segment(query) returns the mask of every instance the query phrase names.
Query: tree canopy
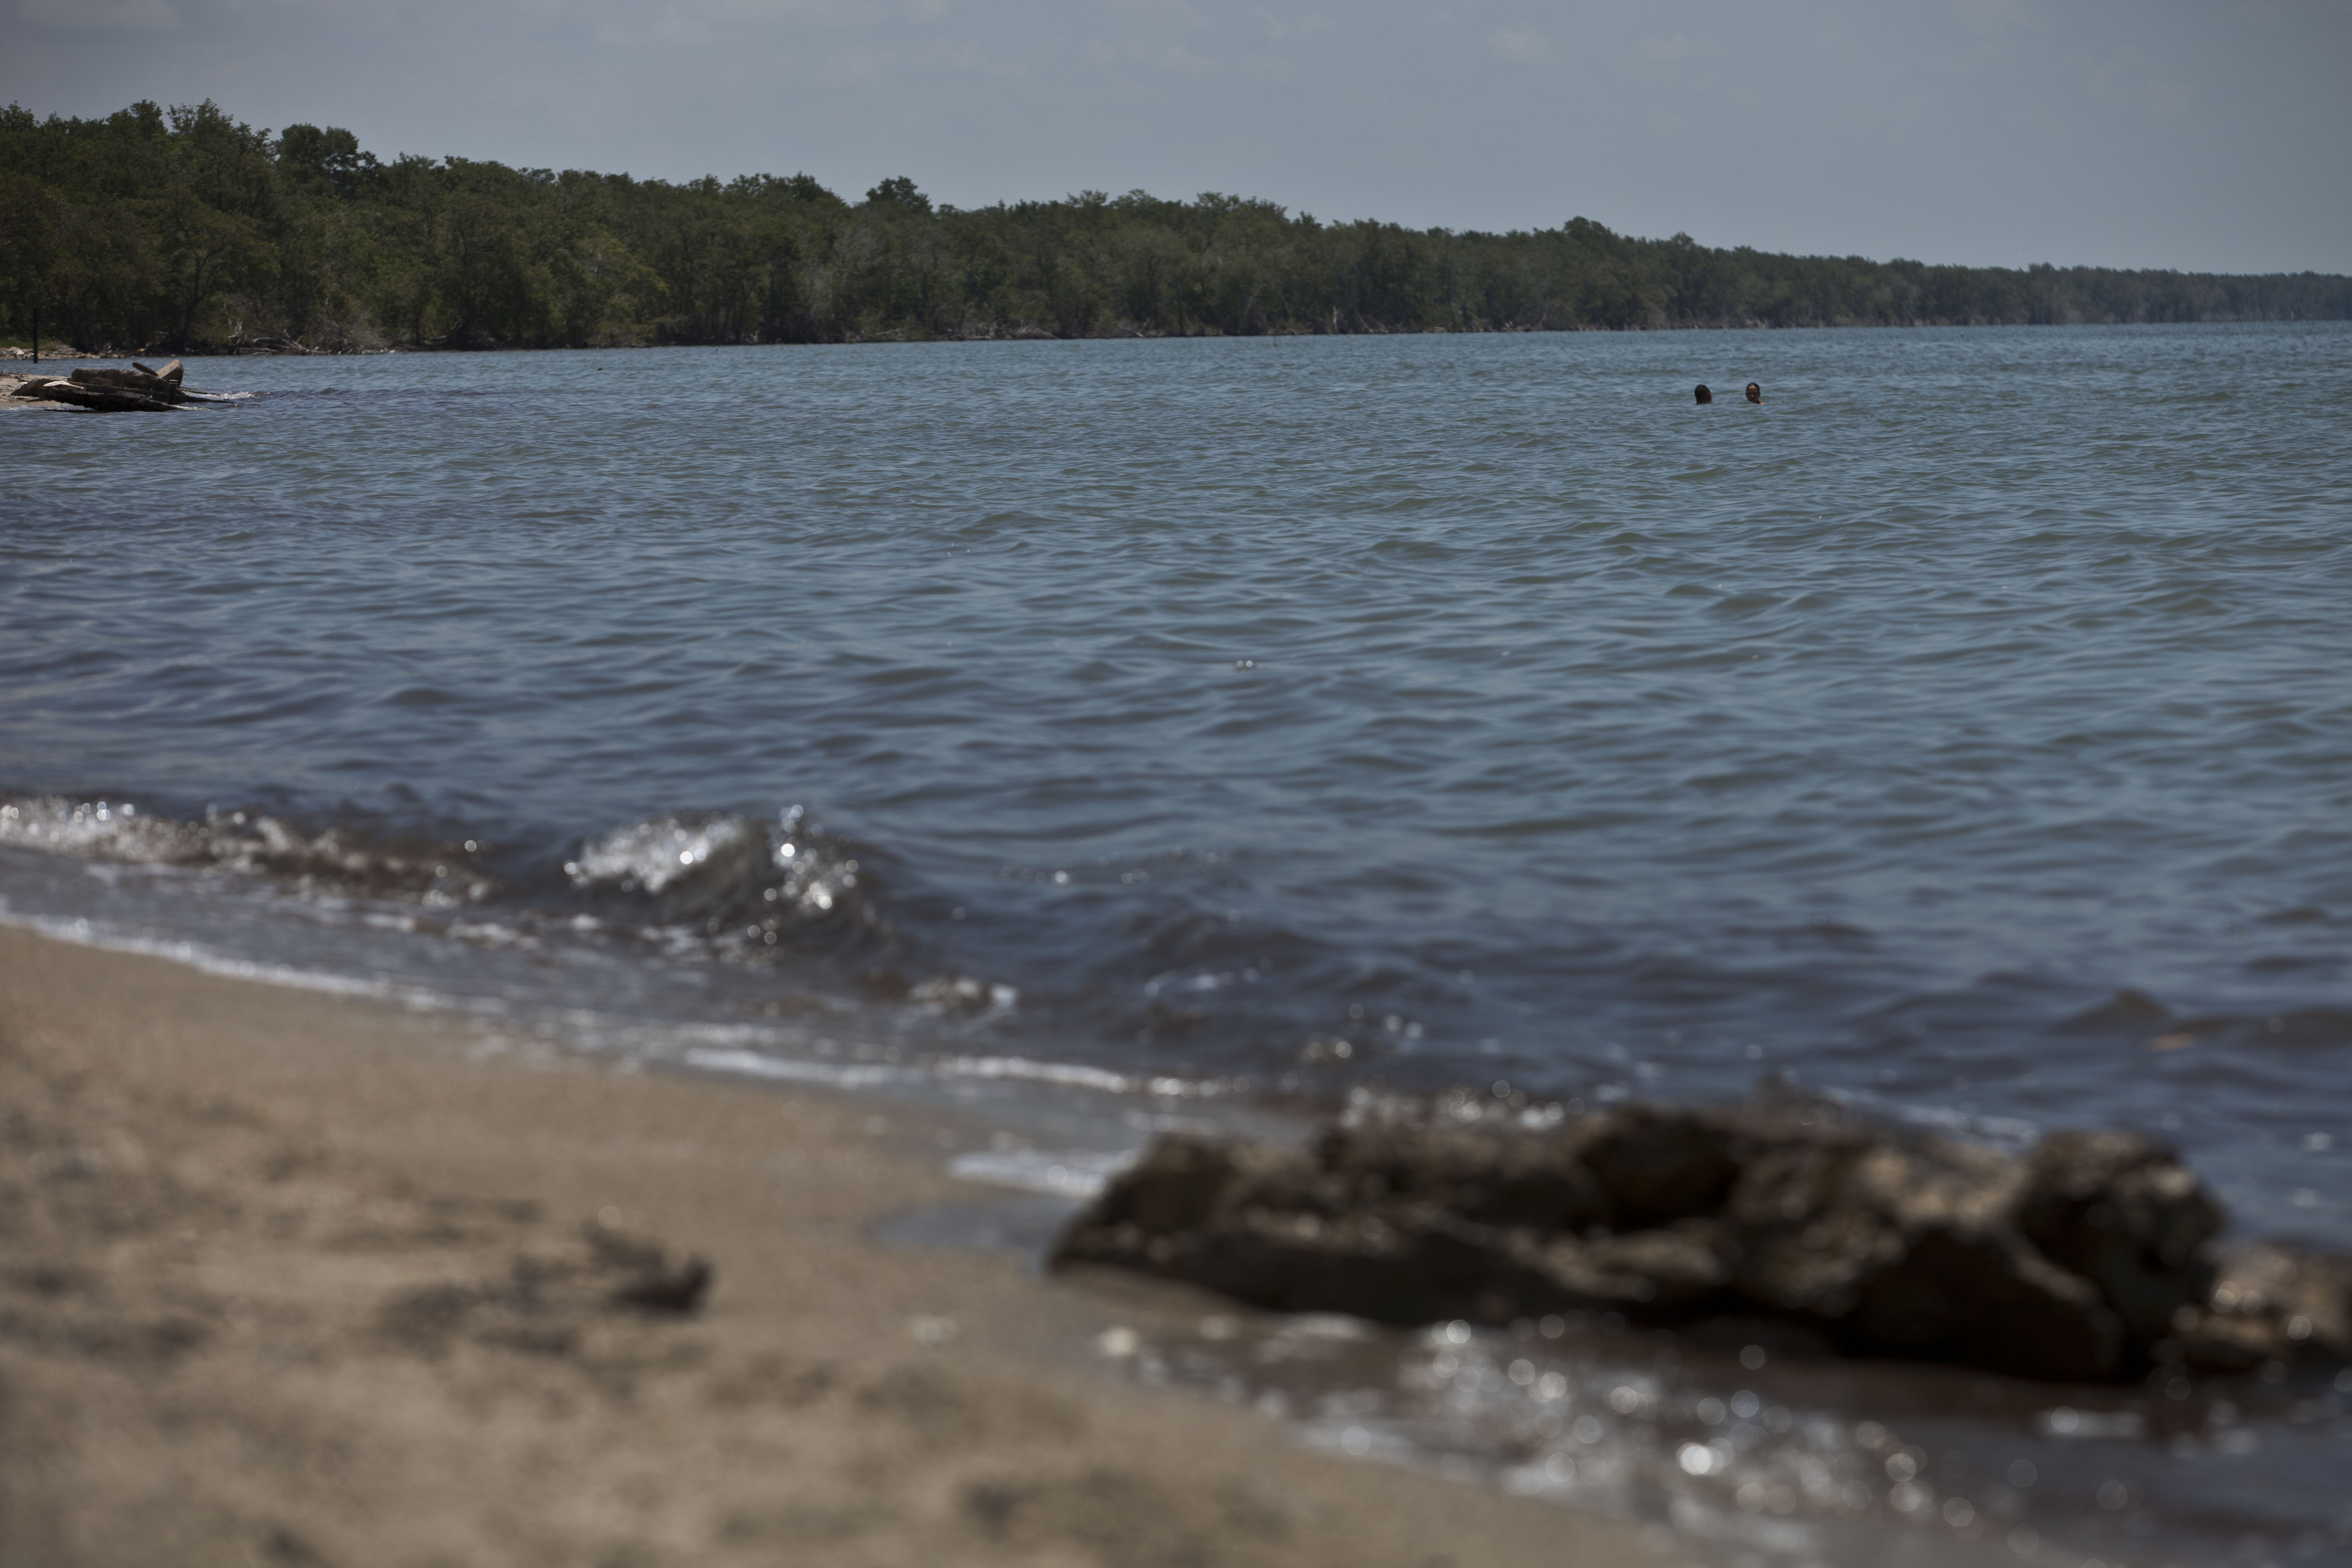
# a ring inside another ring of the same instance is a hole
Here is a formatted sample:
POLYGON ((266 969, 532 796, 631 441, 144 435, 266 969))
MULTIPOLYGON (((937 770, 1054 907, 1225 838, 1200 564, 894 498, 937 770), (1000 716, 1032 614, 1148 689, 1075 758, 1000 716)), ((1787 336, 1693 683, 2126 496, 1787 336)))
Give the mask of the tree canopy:
POLYGON ((2352 318, 2352 279, 2310 274, 2249 277, 2085 268, 1990 268, 1777 254, 1621 236, 1585 217, 1532 232, 1416 230, 1371 220, 1328 223, 1267 201, 1209 193, 1189 201, 1096 192, 964 210, 936 204, 904 175, 881 182, 853 204, 804 174, 669 182, 450 158, 375 157, 341 128, 250 129, 210 102, 166 109, 143 101, 100 119, 39 118, 16 104, 0 112, 0 333, 21 341, 33 326, 86 347, 186 351, 231 347, 524 347, 1007 337, 1505 331, 1688 327, 2267 321, 2352 318))

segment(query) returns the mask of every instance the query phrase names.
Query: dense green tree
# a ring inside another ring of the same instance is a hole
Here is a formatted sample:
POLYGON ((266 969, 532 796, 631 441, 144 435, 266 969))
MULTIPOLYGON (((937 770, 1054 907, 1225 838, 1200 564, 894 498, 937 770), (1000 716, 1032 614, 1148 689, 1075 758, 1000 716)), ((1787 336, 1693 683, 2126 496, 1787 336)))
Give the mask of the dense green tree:
POLYGON ((66 205, 53 190, 27 173, 0 170, 0 293, 24 319, 28 337, 41 331, 44 316, 52 328, 56 323, 54 279, 58 267, 66 205))
POLYGON ((905 175, 880 181, 853 205, 805 174, 669 183, 576 171, 519 170, 469 159, 376 158, 346 130, 298 123, 271 138, 207 103, 167 110, 143 101, 100 119, 39 118, 14 104, 0 112, 0 334, 24 340, 35 326, 83 345, 136 350, 211 347, 553 346, 981 337, 1569 330, 1664 327, 2105 322, 2315 319, 2352 317, 2352 280, 2322 275, 2231 277, 2040 266, 2020 270, 1787 256, 1624 237, 1580 216, 1548 231, 1423 232, 1370 220, 1328 224, 1267 202, 1211 192, 1183 203, 1133 191, 961 210, 936 204, 905 175))

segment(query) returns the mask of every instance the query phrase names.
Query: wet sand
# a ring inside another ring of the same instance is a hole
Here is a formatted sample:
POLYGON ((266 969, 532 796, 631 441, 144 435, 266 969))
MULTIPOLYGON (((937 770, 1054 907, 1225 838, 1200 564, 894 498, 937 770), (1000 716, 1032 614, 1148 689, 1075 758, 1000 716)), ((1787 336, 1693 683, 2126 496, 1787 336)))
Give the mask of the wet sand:
POLYGON ((1109 1324, 1205 1309, 1173 1290, 1039 1279, 1010 1254, 901 1250, 868 1239, 876 1221, 916 1205, 979 1197, 940 1173, 940 1153, 978 1131, 886 1106, 483 1051, 481 1037, 445 1018, 233 980, 0 928, 0 1563, 80 1564, 1622 1564, 1653 1560, 1632 1528, 1547 1505, 1300 1448, 1284 1428, 1242 1411, 1120 1381, 1091 1367, 1092 1337, 1109 1324), (637 1240, 710 1259, 717 1275, 703 1310, 688 1315, 610 1303, 605 1261, 637 1240))

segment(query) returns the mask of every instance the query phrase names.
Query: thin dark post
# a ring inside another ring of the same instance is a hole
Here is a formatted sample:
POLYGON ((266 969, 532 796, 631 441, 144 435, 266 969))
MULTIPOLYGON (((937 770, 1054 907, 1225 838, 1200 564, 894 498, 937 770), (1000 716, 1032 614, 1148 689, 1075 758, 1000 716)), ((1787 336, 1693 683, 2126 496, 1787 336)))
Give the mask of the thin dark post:
POLYGON ((36 363, 39 362, 40 331, 40 318, 38 302, 39 295, 36 293, 33 300, 32 315, 32 363, 36 363))

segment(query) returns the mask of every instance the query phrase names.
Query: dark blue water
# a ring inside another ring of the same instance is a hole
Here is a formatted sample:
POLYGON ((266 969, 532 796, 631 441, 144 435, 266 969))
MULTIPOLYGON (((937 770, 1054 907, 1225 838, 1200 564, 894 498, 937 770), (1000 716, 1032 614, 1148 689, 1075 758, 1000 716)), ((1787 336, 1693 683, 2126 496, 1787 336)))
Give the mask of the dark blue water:
POLYGON ((1897 1114, 2006 1140, 2056 1124, 2136 1125, 2178 1142, 2253 1233, 2352 1242, 2352 331, 2343 325, 926 345, 194 363, 191 381, 265 394, 245 406, 152 417, 1 416, 0 889, 11 912, 304 974, 579 1016, 631 1049, 720 1041, 741 1060, 804 1051, 1086 1068, 1106 1083, 1331 1100, 1356 1084, 1474 1082, 1577 1100, 1731 1097, 1770 1070, 1897 1114), (1754 380, 1766 403, 1693 405, 1690 386, 1754 380))

